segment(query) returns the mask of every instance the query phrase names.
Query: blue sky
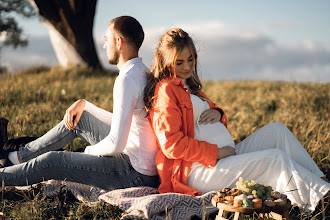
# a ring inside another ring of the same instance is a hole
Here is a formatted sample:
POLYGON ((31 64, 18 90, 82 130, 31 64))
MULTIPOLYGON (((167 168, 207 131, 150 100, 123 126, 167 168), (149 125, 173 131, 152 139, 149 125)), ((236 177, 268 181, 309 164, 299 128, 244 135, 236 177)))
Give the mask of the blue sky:
MULTIPOLYGON (((330 19, 330 1, 324 0, 312 1, 308 0, 272 1, 256 0, 226 1, 220 0, 198 1, 156 1, 148 0, 142 1, 126 0, 124 4, 120 1, 98 0, 94 26, 94 39, 96 43, 99 57, 104 67, 108 68, 112 67, 106 63, 106 56, 102 48, 104 32, 110 19, 123 15, 130 15, 138 19, 144 28, 146 37, 141 49, 140 54, 147 66, 151 66, 154 49, 162 33, 173 27, 180 27, 187 31, 194 39, 199 50, 199 67, 202 79, 231 80, 241 80, 250 79, 319 82, 330 82, 330 27, 328 23, 330 19)), ((37 18, 28 20, 19 18, 19 22, 23 27, 26 35, 31 42, 27 48, 14 50, 10 48, 5 49, 1 54, 1 62, 12 69, 17 69, 39 64, 53 65, 57 64, 56 58, 50 44, 46 28, 41 25, 37 18)))

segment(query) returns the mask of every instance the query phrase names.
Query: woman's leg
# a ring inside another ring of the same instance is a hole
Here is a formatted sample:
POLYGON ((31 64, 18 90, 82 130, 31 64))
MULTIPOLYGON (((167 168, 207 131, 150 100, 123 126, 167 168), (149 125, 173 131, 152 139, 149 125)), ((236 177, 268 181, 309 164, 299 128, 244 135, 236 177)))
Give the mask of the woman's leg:
POLYGON ((58 151, 53 151, 41 155, 24 163, 0 169, 0 179, 3 180, 6 186, 23 186, 28 184, 32 184, 51 179, 71 181, 91 185, 110 190, 138 186, 146 186, 157 187, 158 176, 147 176, 139 173, 132 167, 128 156, 124 154, 120 154, 115 156, 101 157, 76 152, 58 151))
POLYGON ((47 152, 57 150, 63 148, 67 144, 77 137, 81 138, 84 142, 90 145, 96 144, 108 135, 110 131, 110 126, 101 121, 94 116, 89 113, 84 111, 82 115, 76 128, 72 131, 67 129, 62 121, 56 126, 49 131, 44 135, 34 141, 31 142, 19 149, 19 154, 23 162, 25 162, 47 152))
POLYGON ((219 160, 214 169, 209 169, 203 166, 196 168, 189 173, 187 185, 194 188, 202 193, 205 193, 209 191, 222 189, 224 187, 236 187, 236 183, 241 176, 245 180, 254 180, 259 183, 272 186, 273 189, 286 194, 292 202, 298 204, 302 211, 313 211, 320 200, 330 189, 330 184, 326 182, 308 170, 301 166, 293 160, 284 151, 277 149, 272 149, 232 156, 219 160))
POLYGON ((305 168, 320 177, 324 176, 323 172, 321 171, 305 149, 287 127, 281 123, 271 123, 261 128, 238 144, 236 146, 236 153, 241 154, 263 150, 270 149, 280 149, 287 153, 292 159, 305 168))

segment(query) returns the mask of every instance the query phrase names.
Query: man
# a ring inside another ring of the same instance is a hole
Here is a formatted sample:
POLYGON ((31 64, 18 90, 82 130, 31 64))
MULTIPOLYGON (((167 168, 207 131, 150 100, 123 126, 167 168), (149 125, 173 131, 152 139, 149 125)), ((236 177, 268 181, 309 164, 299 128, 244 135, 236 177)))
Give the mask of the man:
POLYGON ((101 109, 85 100, 78 100, 68 108, 62 122, 38 139, 29 143, 15 151, 8 153, 9 160, 16 165, 0 169, 0 174, 6 185, 25 185, 52 179, 73 181, 100 187, 106 189, 113 189, 137 186, 148 186, 157 187, 159 182, 154 160, 156 153, 156 140, 147 118, 144 110, 143 91, 147 80, 146 75, 148 70, 137 55, 144 38, 144 32, 138 21, 132 17, 122 16, 111 20, 105 35, 105 41, 104 48, 107 53, 109 64, 116 64, 120 71, 114 85, 113 98, 113 113, 101 109), (60 151, 54 151, 64 146, 78 136, 88 144, 84 153, 60 151))

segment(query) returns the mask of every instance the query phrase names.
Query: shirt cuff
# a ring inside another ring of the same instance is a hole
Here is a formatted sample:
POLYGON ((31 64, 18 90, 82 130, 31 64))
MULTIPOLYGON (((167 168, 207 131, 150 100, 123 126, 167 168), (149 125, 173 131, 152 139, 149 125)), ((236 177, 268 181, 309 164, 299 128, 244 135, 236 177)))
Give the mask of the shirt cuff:
POLYGON ((215 145, 210 148, 212 148, 209 153, 209 157, 208 157, 209 159, 207 164, 206 165, 207 168, 211 168, 215 167, 217 160, 217 154, 218 150, 217 145, 215 145))
POLYGON ((92 105, 91 103, 84 99, 83 99, 85 102, 84 111, 91 112, 89 110, 92 105))

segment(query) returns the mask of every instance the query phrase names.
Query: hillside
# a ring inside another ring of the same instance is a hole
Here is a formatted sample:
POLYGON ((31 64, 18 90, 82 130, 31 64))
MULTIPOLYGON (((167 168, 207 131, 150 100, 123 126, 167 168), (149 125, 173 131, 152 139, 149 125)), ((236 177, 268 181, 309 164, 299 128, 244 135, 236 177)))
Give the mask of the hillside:
MULTIPOLYGON (((226 112, 228 119, 228 128, 236 143, 238 143, 259 128, 271 122, 281 122, 289 128, 302 144, 330 180, 330 135, 329 131, 330 125, 330 84, 321 84, 286 82, 246 81, 204 81, 204 92, 226 112)), ((92 74, 91 70, 80 68, 74 68, 67 70, 59 68, 34 68, 17 74, 0 76, 0 116, 9 119, 8 132, 9 138, 24 136, 40 136, 62 120, 66 109, 76 100, 83 98, 107 110, 112 111, 112 90, 115 78, 113 72, 106 75, 100 73, 92 74)), ((69 150, 77 150, 84 147, 83 141, 77 140, 65 148, 69 150)))

